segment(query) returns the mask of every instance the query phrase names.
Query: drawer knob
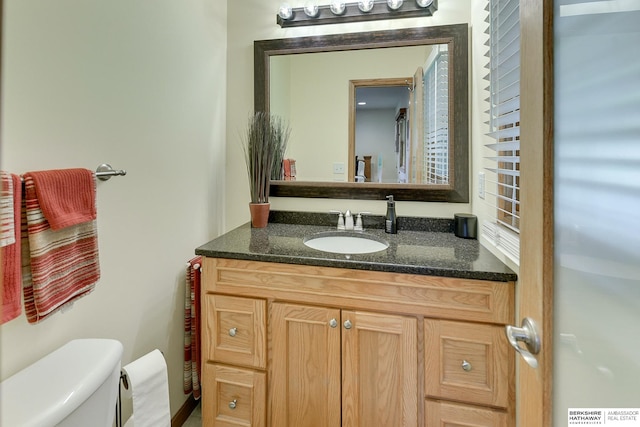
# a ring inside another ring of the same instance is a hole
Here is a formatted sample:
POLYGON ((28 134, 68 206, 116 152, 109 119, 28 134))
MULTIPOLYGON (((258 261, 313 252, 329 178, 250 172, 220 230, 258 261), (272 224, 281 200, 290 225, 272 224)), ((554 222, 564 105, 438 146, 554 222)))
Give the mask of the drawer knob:
POLYGON ((336 328, 338 324, 337 320, 334 318, 332 318, 329 322, 329 326, 332 328, 336 328))
POLYGON ((229 402, 229 408, 233 410, 234 409, 236 409, 237 405, 237 399, 232 400, 234 401, 229 402))
POLYGON ((472 370, 472 366, 467 360, 463 360, 462 365, 461 365, 463 370, 467 372, 471 371, 472 370))
POLYGON ((235 337, 237 333, 237 328, 235 327, 230 329, 229 330, 229 334, 231 337, 235 337))
POLYGON ((352 327, 352 322, 351 324, 350 320, 346 320, 344 323, 344 328, 347 329, 351 329, 352 327))

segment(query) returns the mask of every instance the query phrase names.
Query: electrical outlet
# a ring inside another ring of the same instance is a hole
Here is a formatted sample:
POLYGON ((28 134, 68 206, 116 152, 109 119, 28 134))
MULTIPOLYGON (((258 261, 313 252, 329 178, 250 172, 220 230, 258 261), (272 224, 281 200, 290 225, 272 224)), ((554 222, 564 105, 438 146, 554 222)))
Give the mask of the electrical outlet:
POLYGON ((484 199, 485 199, 485 173, 483 172, 479 172, 478 177, 478 194, 479 198, 484 199))
POLYGON ((333 173, 336 174, 344 174, 345 172, 345 164, 341 162, 335 162, 337 163, 333 163, 333 173))

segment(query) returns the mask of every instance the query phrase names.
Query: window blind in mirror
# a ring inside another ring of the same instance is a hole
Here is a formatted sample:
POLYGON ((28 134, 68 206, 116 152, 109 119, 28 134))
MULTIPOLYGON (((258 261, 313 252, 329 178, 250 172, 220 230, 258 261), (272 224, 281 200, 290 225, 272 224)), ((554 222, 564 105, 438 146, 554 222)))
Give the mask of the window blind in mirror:
POLYGON ((446 44, 434 47, 425 64, 423 80, 424 102, 424 154, 423 175, 425 184, 447 184, 449 180, 449 101, 448 48, 446 44))

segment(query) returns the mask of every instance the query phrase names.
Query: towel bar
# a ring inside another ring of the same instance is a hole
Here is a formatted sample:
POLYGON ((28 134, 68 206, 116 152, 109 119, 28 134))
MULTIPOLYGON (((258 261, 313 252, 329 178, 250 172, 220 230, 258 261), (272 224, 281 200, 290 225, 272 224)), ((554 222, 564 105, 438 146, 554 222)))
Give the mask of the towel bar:
POLYGON ((113 176, 122 176, 126 175, 126 170, 114 170, 111 165, 104 163, 99 166, 96 170, 96 177, 103 181, 109 180, 113 176))
MULTIPOLYGON (((122 176, 126 175, 126 170, 117 170, 113 169, 110 165, 105 163, 98 166, 96 170, 95 174, 97 178, 103 181, 107 181, 113 176, 122 176)), ((24 178, 20 175, 20 180, 24 183, 24 178)))

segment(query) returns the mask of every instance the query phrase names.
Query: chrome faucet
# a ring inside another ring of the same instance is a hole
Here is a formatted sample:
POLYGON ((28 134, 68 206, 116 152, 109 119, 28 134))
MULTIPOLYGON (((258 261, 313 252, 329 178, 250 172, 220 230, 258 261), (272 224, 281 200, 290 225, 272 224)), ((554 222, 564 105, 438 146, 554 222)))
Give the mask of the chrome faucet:
POLYGON ((362 231, 364 231, 362 216, 371 213, 369 212, 363 212, 353 215, 349 209, 344 214, 340 211, 336 210, 330 210, 329 213, 339 214, 338 215, 337 230, 362 231))
POLYGON ((345 226, 345 230, 354 230, 354 219, 350 211, 351 210, 347 210, 344 215, 345 226))

